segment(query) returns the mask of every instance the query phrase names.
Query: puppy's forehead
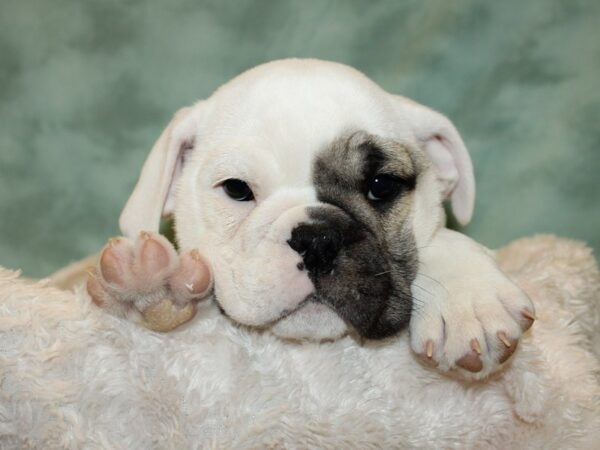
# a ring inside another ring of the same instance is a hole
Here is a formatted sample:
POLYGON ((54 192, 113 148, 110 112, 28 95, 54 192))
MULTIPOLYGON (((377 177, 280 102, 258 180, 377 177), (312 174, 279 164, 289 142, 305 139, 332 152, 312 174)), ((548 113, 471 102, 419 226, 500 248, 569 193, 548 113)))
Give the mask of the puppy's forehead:
POLYGON ((220 88, 209 100, 212 107, 204 132, 215 137, 232 135, 245 136, 264 141, 271 153, 288 161, 297 159, 298 155, 308 155, 312 160, 312 154, 329 144, 349 129, 362 129, 374 134, 387 135, 402 128, 390 103, 388 94, 362 74, 350 68, 336 64, 301 61, 288 61, 270 64, 248 71, 220 88))
POLYGON ((343 156, 343 146, 331 145, 352 130, 363 130, 369 134, 387 137, 402 141, 415 142, 412 129, 393 106, 387 93, 361 73, 349 67, 333 63, 304 61, 281 61, 260 66, 241 75, 222 87, 207 101, 208 111, 199 134, 203 141, 212 145, 216 158, 226 148, 247 153, 253 158, 269 159, 268 171, 281 173, 285 180, 280 183, 289 186, 312 184, 313 163, 324 148, 330 149, 330 160, 344 165, 346 171, 359 170, 360 160, 358 152, 351 152, 343 156))

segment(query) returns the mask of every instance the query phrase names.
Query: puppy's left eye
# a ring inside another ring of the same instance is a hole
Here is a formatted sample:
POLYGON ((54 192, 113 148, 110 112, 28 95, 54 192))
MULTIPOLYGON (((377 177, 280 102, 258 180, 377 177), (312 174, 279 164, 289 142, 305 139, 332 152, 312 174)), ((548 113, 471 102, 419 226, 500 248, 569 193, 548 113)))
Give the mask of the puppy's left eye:
POLYGON ((382 201, 389 200, 397 196, 402 189, 402 183, 400 179, 394 176, 385 174, 380 174, 367 181, 367 198, 372 201, 382 201))
POLYGON ((254 195, 247 183, 239 179, 235 179, 231 178, 233 179, 228 179, 223 182, 222 185, 224 192, 232 199, 238 201, 249 201, 254 200, 254 195))

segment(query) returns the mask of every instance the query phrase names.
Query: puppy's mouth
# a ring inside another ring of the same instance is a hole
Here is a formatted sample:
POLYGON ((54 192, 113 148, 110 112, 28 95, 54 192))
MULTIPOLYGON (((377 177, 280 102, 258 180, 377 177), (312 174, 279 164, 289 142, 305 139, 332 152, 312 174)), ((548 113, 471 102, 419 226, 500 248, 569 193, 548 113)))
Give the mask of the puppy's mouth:
MULTIPOLYGON (((368 339, 382 339, 397 333, 406 327, 409 322, 412 308, 412 297, 410 292, 397 292, 391 276, 392 270, 380 272, 370 276, 349 278, 344 276, 336 277, 335 269, 332 274, 324 277, 313 276, 317 291, 307 297, 292 310, 286 310, 281 315, 271 326, 289 320, 299 313, 304 315, 304 323, 307 319, 313 322, 321 321, 323 315, 335 314, 346 324, 346 328, 354 329, 358 335, 368 339), (311 314, 304 314, 309 310, 311 314)), ((310 324, 302 324, 312 328, 310 324)))

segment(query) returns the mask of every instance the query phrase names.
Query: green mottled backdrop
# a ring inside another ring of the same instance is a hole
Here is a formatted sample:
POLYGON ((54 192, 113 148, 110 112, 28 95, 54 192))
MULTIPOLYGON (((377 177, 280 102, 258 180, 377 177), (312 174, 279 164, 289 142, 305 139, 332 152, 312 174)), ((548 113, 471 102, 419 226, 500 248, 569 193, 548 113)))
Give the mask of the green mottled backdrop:
POLYGON ((217 86, 247 68, 269 60, 291 56, 308 56, 340 61, 359 68, 389 91, 402 93, 448 114, 462 133, 473 155, 479 185, 475 219, 465 231, 488 246, 498 246, 514 238, 538 232, 551 232, 588 241, 600 250, 600 1, 586 1, 454 1, 244 1, 2 0, 0 4, 0 264, 22 268, 30 276, 47 274, 70 261, 96 251, 108 237, 117 233, 117 217, 150 147, 175 109, 210 94, 217 86))

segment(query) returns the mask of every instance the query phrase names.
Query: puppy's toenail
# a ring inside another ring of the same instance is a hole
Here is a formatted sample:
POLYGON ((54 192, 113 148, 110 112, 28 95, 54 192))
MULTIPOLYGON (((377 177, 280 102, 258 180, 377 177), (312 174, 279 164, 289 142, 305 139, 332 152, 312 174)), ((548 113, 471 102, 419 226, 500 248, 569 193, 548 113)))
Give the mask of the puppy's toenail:
POLYGON ((512 347, 511 346, 511 343, 506 334, 504 331, 498 331, 497 334, 497 336, 502 343, 508 348, 512 347))
POLYGON ((299 262, 297 265, 298 270, 303 271, 305 267, 304 263, 303 262, 299 262))
POLYGON ((148 240, 151 236, 150 233, 146 231, 142 231, 141 233, 140 231, 140 238, 148 240))
POLYGON ((512 355, 515 351, 517 347, 517 341, 515 341, 514 345, 506 349, 502 355, 499 359, 499 363, 501 364, 507 361, 512 355))
POLYGON ((193 249, 190 253, 191 258, 195 260, 196 261, 200 261, 201 259, 201 257, 199 252, 197 249, 193 249))
POLYGON ((429 339, 426 343, 426 352, 425 352, 428 359, 431 359, 433 355, 433 342, 430 340, 429 339))
POLYGON ((535 315, 530 311, 526 308, 521 311, 521 313, 525 320, 522 323, 522 330, 525 331, 529 329, 533 324, 536 319, 535 315))
POLYGON ((481 355, 482 352, 481 347, 479 341, 475 338, 473 338, 470 343, 471 349, 477 353, 479 355, 481 355))
POLYGON ((522 310, 522 315, 527 318, 533 321, 537 320, 536 319, 535 315, 530 311, 526 308, 522 310))
POLYGON ((434 344, 432 340, 427 340, 425 344, 424 353, 419 353, 417 354, 421 361, 426 365, 432 367, 437 367, 439 362, 433 359, 434 348, 434 344))
POLYGON ((108 239, 108 243, 109 247, 114 247, 118 242, 119 244, 120 238, 116 237, 115 237, 108 239))
POLYGON ((462 357, 456 361, 456 365, 472 373, 476 373, 482 370, 483 366, 482 362, 477 353, 473 351, 470 351, 462 357))
POLYGON ((497 333, 499 339, 502 341, 506 348, 502 354, 499 359, 499 363, 501 364, 508 360, 516 350, 518 344, 518 340, 516 339, 511 340, 507 337, 505 332, 501 331, 497 333))

